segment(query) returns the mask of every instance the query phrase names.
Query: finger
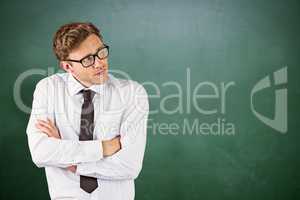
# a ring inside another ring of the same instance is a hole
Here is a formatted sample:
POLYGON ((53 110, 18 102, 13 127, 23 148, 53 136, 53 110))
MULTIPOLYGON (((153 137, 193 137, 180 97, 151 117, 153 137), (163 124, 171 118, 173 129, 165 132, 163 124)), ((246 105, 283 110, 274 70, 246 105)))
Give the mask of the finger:
POLYGON ((50 129, 46 126, 42 125, 44 124, 38 123, 36 125, 37 128, 42 129, 40 128, 46 129, 50 131, 50 129))
POLYGON ((49 136, 51 136, 51 131, 46 127, 39 125, 41 124, 36 124, 36 127, 41 131, 44 133, 45 133, 49 136))
POLYGON ((51 126, 53 131, 56 132, 57 132, 58 135, 56 136, 60 138, 61 137, 59 131, 53 121, 48 118, 47 119, 50 124, 50 126, 51 126))
POLYGON ((49 123, 43 120, 37 120, 40 125, 46 127, 50 129, 53 129, 49 123))
POLYGON ((53 121, 48 118, 47 119, 47 120, 50 126, 54 129, 56 129, 56 127, 53 121))
POLYGON ((37 119, 37 122, 41 124, 47 124, 48 122, 44 120, 37 119))
POLYGON ((52 129, 47 126, 46 126, 42 124, 36 124, 38 125, 40 130, 46 130, 48 134, 51 134, 52 133, 52 129))

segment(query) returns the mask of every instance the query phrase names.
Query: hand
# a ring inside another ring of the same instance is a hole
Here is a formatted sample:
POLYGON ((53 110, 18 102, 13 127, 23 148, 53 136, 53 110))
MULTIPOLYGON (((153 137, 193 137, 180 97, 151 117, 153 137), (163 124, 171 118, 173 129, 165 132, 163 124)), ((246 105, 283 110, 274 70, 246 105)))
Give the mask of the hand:
POLYGON ((36 128, 37 128, 44 133, 48 135, 48 137, 53 137, 59 139, 61 139, 60 133, 59 132, 55 125, 51 120, 47 118, 46 122, 45 120, 40 120, 38 119, 36 124, 36 128))
POLYGON ((114 154, 120 150, 121 149, 120 136, 118 136, 110 140, 102 141, 103 155, 106 156, 110 156, 114 154))
POLYGON ((76 173, 77 167, 76 165, 72 165, 72 166, 67 167, 67 170, 71 171, 72 173, 76 173))

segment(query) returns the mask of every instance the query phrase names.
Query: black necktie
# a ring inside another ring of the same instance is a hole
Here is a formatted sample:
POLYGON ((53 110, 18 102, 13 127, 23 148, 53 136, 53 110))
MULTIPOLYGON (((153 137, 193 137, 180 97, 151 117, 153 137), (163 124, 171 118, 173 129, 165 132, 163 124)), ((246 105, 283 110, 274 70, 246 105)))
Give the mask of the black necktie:
MULTIPOLYGON (((94 94, 94 92, 90 90, 82 90, 83 95, 84 99, 84 102, 82 106, 81 118, 80 131, 79 140, 83 141, 88 140, 93 140, 94 122, 94 107, 92 101, 94 94)), ((98 186, 97 179, 92 177, 82 176, 80 176, 80 188, 81 188, 88 193, 90 193, 94 191, 98 186)))

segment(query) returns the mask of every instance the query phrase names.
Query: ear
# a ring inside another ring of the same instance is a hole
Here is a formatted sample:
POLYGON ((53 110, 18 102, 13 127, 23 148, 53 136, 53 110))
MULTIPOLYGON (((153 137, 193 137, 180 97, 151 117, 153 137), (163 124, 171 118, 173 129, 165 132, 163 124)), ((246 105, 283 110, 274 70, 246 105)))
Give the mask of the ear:
POLYGON ((67 72, 73 73, 71 72, 73 72, 73 68, 72 68, 71 64, 65 61, 61 61, 60 63, 60 67, 67 72))

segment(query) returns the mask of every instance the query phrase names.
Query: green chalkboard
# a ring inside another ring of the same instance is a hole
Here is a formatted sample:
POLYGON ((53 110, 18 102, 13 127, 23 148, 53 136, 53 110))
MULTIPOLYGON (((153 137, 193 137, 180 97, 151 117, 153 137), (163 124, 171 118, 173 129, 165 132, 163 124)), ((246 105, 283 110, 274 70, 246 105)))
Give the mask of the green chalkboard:
POLYGON ((281 1, 277 0, 253 1, 236 0, 164 1, 108 1, 57 1, 12 1, 1 1, 0 15, 1 25, 1 120, 0 151, 1 165, 0 199, 49 199, 48 190, 44 170, 36 168, 31 160, 25 130, 27 125, 34 87, 38 80, 59 71, 59 67, 51 48, 53 34, 60 25, 74 21, 89 21, 98 26, 111 50, 109 61, 111 73, 123 79, 125 74, 144 85, 149 95, 151 113, 149 114, 147 147, 142 171, 136 181, 136 199, 148 200, 187 199, 207 199, 211 200, 230 199, 300 199, 299 123, 300 99, 300 61, 299 57, 300 47, 300 3, 296 0, 281 1))

